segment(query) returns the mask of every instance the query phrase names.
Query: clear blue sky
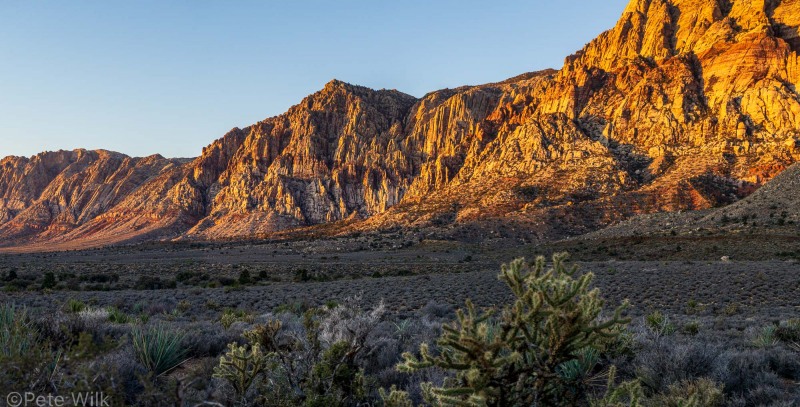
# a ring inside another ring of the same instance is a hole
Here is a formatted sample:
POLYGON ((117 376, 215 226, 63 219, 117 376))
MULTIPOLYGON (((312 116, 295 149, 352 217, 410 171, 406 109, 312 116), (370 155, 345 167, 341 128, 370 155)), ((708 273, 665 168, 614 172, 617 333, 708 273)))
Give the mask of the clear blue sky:
POLYGON ((394 88, 416 96, 441 88, 498 81, 528 71, 561 67, 564 58, 615 23, 628 0, 506 0, 484 1, 462 0, 353 0, 217 1, 195 0, 171 1, 44 1, 6 0, 0 7, 0 155, 31 155, 50 149, 103 148, 138 156, 160 153, 174 158, 198 156, 202 148, 234 127, 242 127, 283 112, 333 78, 374 88, 394 88))

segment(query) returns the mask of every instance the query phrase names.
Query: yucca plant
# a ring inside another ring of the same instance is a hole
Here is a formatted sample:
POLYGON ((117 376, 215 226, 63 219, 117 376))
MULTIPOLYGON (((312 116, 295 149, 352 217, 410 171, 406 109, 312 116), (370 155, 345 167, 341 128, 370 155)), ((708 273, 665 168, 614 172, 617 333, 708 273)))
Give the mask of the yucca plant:
POLYGON ((758 331, 752 341, 753 345, 757 347, 762 348, 773 346, 777 344, 778 340, 776 337, 777 327, 773 325, 763 327, 760 331, 758 331))
POLYGON ((0 307, 0 357, 9 358, 14 358, 26 355, 36 346, 36 333, 28 319, 27 310, 24 308, 18 308, 12 304, 2 304, 0 307))
POLYGON ((73 299, 69 299, 67 302, 66 306, 67 310, 71 313, 79 313, 85 309, 86 309, 86 304, 81 301, 73 299))
POLYGON ((131 335, 134 349, 137 360, 156 376, 158 376, 170 371, 184 362, 187 351, 181 346, 185 335, 181 332, 171 331, 162 326, 158 326, 145 330, 141 328, 134 329, 131 335))
POLYGON ((113 323, 124 324, 128 323, 130 320, 129 316, 115 307, 108 307, 108 320, 113 323))

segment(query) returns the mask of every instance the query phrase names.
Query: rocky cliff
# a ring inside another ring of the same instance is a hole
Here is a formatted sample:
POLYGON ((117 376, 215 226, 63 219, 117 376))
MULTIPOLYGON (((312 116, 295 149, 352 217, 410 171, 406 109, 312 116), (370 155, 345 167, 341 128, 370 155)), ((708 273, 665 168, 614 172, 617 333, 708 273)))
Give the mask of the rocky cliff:
POLYGON ((37 242, 58 238, 80 226, 102 216, 125 199, 137 193, 142 185, 146 184, 160 173, 168 172, 181 165, 182 161, 166 159, 157 155, 144 158, 133 158, 117 153, 100 150, 96 151, 76 150, 43 153, 30 158, 6 157, 0 163, 0 242, 7 244, 32 241, 37 242))
MULTIPOLYGON (((393 228, 434 228, 452 236, 508 234, 542 238, 585 232, 638 213, 700 209, 728 204, 748 195, 799 158, 800 104, 796 87, 800 79, 797 51, 800 46, 800 0, 632 0, 615 26, 566 59, 563 69, 526 74, 499 83, 437 91, 418 99, 396 91, 372 90, 334 80, 284 114, 243 129, 235 129, 205 148, 200 157, 184 164, 159 158, 129 159, 131 176, 103 177, 106 194, 91 195, 78 185, 85 180, 63 172, 78 158, 53 158, 37 165, 16 157, 4 159, 0 168, 0 234, 9 245, 24 236, 32 241, 73 242, 107 242, 142 238, 229 238, 264 235, 297 228, 343 221, 330 233, 393 228)), ((98 169, 113 158, 84 159, 98 169)), ((73 151, 62 155, 106 154, 73 151)))

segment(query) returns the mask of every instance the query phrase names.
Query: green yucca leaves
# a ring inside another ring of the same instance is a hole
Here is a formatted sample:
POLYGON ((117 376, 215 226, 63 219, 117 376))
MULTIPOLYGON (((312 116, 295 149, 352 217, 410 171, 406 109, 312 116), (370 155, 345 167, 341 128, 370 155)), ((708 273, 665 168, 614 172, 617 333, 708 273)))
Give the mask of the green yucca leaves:
POLYGON ((29 323, 27 315, 27 310, 23 308, 18 308, 12 304, 2 304, 0 307, 0 358, 16 358, 27 354, 32 348, 36 346, 36 333, 29 323))
POLYGON ((184 336, 183 332, 171 331, 162 326, 158 326, 145 330, 140 328, 133 331, 131 335, 135 354, 137 358, 146 368, 157 376, 165 373, 173 369, 185 361, 185 357, 187 352, 182 346, 184 336))

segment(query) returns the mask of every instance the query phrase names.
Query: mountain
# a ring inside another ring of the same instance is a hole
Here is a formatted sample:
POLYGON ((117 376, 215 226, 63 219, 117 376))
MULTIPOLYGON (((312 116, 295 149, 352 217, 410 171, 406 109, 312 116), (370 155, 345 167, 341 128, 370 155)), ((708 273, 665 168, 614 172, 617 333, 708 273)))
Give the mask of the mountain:
POLYGON ((800 166, 800 162, 791 166, 749 196, 734 203, 723 207, 699 211, 659 213, 636 216, 603 229, 581 236, 587 239, 672 236, 687 237, 704 237, 702 236, 769 234, 775 237, 782 235, 796 237, 800 231, 800 166))
MULTIPOLYGON (((334 80, 284 114, 229 133, 204 149, 201 156, 188 162, 150 158, 128 160, 150 162, 132 177, 105 177, 102 181, 107 194, 95 200, 57 198, 52 191, 62 190, 83 197, 90 193, 78 184, 100 182, 74 178, 59 161, 27 170, 25 158, 5 158, 0 172, 0 244, 60 248, 164 238, 219 239, 265 236, 299 230, 306 234, 403 229, 460 238, 515 237, 541 239, 585 233, 642 213, 705 209, 729 204, 749 195, 800 158, 800 99, 796 88, 800 78, 800 0, 632 0, 615 26, 566 59, 562 69, 525 74, 502 82, 433 92, 419 99, 393 90, 374 90, 334 80)), ((104 175, 117 166, 109 160, 94 160, 96 172, 104 175)), ((44 154, 107 154, 81 151, 44 154)))
POLYGON ((110 210, 132 194, 158 174, 168 172, 183 165, 182 160, 164 158, 157 155, 144 158, 133 158, 117 153, 101 150, 96 151, 77 150, 41 153, 30 158, 8 157, 0 160, 0 235, 4 244, 33 239, 45 241, 58 238, 79 226, 104 216, 110 210))

